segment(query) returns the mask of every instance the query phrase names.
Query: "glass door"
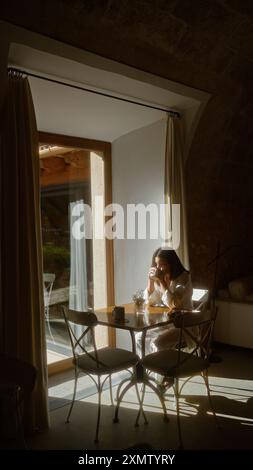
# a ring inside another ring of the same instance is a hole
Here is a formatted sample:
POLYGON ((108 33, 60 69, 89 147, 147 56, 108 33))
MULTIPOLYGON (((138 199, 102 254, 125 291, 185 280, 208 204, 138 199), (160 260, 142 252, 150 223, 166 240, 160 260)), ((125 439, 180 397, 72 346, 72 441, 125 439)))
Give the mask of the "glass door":
MULTIPOLYGON (((103 307, 107 305, 107 285, 106 242, 104 237, 95 237, 96 230, 95 223, 104 227, 105 181, 104 158, 103 152, 83 149, 44 142, 40 146, 39 152, 40 158, 41 212, 42 222, 44 298, 48 365, 59 363, 72 357, 70 343, 62 313, 62 305, 66 305, 73 310, 85 311, 89 308, 103 307)), ((100 327, 97 332, 99 348, 108 344, 108 332, 106 328, 100 327)))

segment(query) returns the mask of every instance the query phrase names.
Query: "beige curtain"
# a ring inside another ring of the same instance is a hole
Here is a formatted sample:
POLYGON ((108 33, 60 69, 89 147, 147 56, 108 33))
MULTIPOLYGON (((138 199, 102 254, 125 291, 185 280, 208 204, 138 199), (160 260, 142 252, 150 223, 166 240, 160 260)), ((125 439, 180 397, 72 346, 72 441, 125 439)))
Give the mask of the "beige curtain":
POLYGON ((9 74, 8 85, 3 113, 4 118, 1 124, 0 159, 0 210, 1 232, 0 247, 1 269, 1 309, 0 313, 1 343, 0 347, 2 353, 30 362, 37 368, 37 379, 32 398, 25 406, 25 427, 30 431, 48 428, 46 349, 44 323, 42 267, 42 249, 40 215, 40 194, 38 144, 38 136, 32 98, 28 81, 20 74, 9 74))
POLYGON ((165 217, 166 221, 166 230, 173 236, 166 238, 166 244, 175 249, 183 265, 188 269, 189 267, 188 245, 187 236, 187 226, 185 200, 184 173, 184 168, 183 153, 184 141, 182 123, 181 119, 176 117, 168 117, 167 124, 166 146, 165 157, 165 203, 167 204, 165 217), (178 218, 178 213, 181 216, 178 218), (179 206, 173 206, 174 205, 181 205, 179 206))

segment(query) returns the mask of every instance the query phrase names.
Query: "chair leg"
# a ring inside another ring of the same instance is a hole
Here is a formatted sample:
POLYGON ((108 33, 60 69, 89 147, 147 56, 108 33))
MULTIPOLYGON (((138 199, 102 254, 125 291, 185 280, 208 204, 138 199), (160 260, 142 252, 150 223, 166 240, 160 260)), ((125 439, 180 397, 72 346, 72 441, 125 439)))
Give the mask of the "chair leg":
POLYGON ((179 379, 177 378, 176 377, 175 382, 174 389, 176 401, 176 405, 177 421, 178 432, 179 442, 179 449, 183 449, 183 445, 181 429, 180 415, 179 398, 179 379))
MULTIPOLYGON (((135 423, 135 427, 138 427, 139 425, 139 420, 141 412, 141 407, 143 410, 143 405, 145 393, 145 384, 142 384, 141 389, 142 396, 141 397, 141 402, 138 403, 140 404, 139 408, 135 423)), ((137 383, 136 386, 138 389, 137 383)))
POLYGON ((53 342, 54 344, 55 342, 52 332, 50 324, 50 320, 48 320, 48 327, 49 333, 53 342))
POLYGON ((146 415, 143 408, 143 404, 145 392, 145 384, 143 384, 142 392, 142 396, 140 398, 140 394, 138 389, 138 385, 137 383, 135 384, 136 392, 139 404, 139 409, 138 414, 136 418, 135 425, 137 428, 139 425, 139 419, 141 412, 144 418, 144 423, 147 424, 148 424, 148 419, 147 421, 146 415))
POLYGON ((211 396, 209 384, 208 371, 206 370, 207 371, 203 371, 202 376, 204 380, 207 390, 207 392, 211 409, 216 423, 217 428, 220 429, 221 429, 221 426, 219 421, 216 415, 211 396))
POLYGON ((46 311, 45 316, 48 329, 50 336, 53 342, 54 344, 55 342, 52 332, 50 324, 49 312, 49 308, 47 307, 46 306, 46 311))
POLYGON ((75 401, 76 393, 77 386, 78 374, 77 368, 75 366, 75 381, 73 394, 72 401, 69 411, 67 416, 66 423, 69 423, 69 420, 73 407, 75 401))
POLYGON ((101 393, 102 393, 104 385, 107 380, 109 381, 109 387, 110 395, 111 405, 114 406, 113 394, 112 389, 112 381, 111 374, 109 374, 109 376, 108 374, 102 383, 101 386, 101 393))
POLYGON ((122 391, 117 400, 117 404, 116 406, 115 413, 114 417, 113 422, 116 423, 119 421, 118 416, 120 404, 124 396, 127 392, 134 384, 133 382, 130 382, 122 391))
POLYGON ((101 379, 99 375, 98 377, 98 385, 97 383, 98 391, 98 413, 97 418, 96 431, 95 436, 94 443, 98 443, 99 442, 98 438, 99 430, 100 421, 101 411, 101 398, 102 392, 101 383, 101 379))
POLYGON ((109 379, 110 393, 111 405, 114 406, 113 394, 112 389, 112 378, 110 373, 109 379))
POLYGON ((161 405, 163 409, 164 417, 164 421, 168 422, 169 420, 167 413, 167 409, 166 408, 164 399, 163 395, 159 393, 159 391, 156 386, 151 383, 150 380, 147 380, 143 383, 147 386, 151 388, 158 397, 160 401, 161 405))
POLYGON ((116 401, 117 403, 120 395, 120 390, 121 390, 123 385, 128 382, 131 383, 132 381, 132 377, 127 377, 129 378, 125 378, 119 385, 117 391, 116 397, 116 401))
POLYGON ((181 395, 182 391, 182 390, 185 386, 192 378, 194 376, 191 376, 189 377, 185 380, 181 386, 180 390, 179 391, 179 395, 181 395))

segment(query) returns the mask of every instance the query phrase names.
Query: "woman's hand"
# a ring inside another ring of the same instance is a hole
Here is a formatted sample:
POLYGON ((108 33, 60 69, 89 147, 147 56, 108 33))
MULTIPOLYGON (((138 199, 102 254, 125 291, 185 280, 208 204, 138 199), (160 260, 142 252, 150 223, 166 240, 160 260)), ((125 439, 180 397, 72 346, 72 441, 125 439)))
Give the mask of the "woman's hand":
POLYGON ((154 283, 156 282, 159 284, 162 291, 163 292, 170 287, 171 279, 170 274, 168 271, 166 272, 156 268, 157 267, 152 267, 149 269, 148 278, 148 284, 147 288, 150 295, 154 290, 154 283))
POLYGON ((157 282, 159 280, 157 276, 157 269, 155 267, 151 267, 149 270, 148 275, 148 284, 147 289, 149 294, 151 294, 154 290, 155 289, 154 285, 155 281, 157 282))
POLYGON ((154 281, 159 279, 158 275, 158 271, 157 268, 153 267, 152 267, 149 269, 149 273, 148 274, 149 280, 154 281))

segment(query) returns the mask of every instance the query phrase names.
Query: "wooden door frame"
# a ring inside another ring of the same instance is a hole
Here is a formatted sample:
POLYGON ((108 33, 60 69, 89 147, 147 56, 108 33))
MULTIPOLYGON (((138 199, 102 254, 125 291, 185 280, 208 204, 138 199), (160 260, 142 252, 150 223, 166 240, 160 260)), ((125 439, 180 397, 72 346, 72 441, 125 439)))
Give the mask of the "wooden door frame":
MULTIPOLYGON (((112 170, 111 147, 111 143, 103 141, 89 139, 39 131, 39 144, 47 144, 58 145, 64 147, 71 147, 78 148, 95 152, 102 152, 104 163, 104 176, 105 198, 105 206, 106 206, 112 203, 112 170)), ((107 306, 114 305, 114 267, 113 244, 113 240, 106 239, 106 265, 107 287, 107 306)), ((51 375, 72 367, 72 359, 68 358, 58 362, 48 365, 48 374, 51 375)), ((109 327, 108 334, 108 338, 109 346, 115 346, 116 342, 116 336, 115 329, 109 327)))

